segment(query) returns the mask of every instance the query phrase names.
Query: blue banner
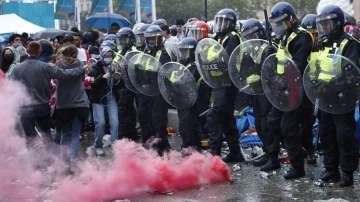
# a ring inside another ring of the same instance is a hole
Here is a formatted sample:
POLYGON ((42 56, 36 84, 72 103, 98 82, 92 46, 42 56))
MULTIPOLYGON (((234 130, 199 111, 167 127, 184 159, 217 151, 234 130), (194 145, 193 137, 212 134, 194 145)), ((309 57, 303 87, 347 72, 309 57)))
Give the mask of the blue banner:
POLYGON ((109 4, 108 0, 92 0, 91 14, 91 15, 98 12, 108 12, 109 8, 109 4))
POLYGON ((7 2, 3 2, 2 5, 2 14, 9 14, 14 13, 30 22, 45 28, 53 28, 54 26, 54 5, 46 2, 33 3, 29 3, 7 2))
MULTIPOLYGON (((129 19, 133 21, 136 21, 136 0, 124 0, 122 4, 119 5, 119 8, 122 14, 129 19)), ((140 2, 141 10, 142 22, 149 23, 151 22, 152 18, 152 1, 150 0, 141 0, 140 2)))
POLYGON ((65 19, 65 20, 69 19, 73 19, 75 14, 75 0, 58 0, 56 6, 55 18, 58 19, 65 19))

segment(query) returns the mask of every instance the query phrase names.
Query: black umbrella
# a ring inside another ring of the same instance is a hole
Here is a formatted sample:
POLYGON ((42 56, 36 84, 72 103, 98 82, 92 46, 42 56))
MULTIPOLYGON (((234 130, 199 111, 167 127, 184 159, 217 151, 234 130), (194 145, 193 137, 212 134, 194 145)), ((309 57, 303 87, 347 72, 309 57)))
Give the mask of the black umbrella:
POLYGON ((47 29, 36 33, 32 36, 34 39, 50 39, 60 36, 64 36, 66 34, 70 34, 75 32, 62 30, 56 29, 47 29))

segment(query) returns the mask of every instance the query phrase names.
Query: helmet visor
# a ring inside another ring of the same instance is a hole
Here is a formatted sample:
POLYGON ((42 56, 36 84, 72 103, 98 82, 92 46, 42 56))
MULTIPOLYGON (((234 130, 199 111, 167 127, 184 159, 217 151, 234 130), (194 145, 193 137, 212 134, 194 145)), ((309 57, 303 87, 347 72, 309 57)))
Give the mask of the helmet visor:
POLYGON ((258 39, 259 37, 258 32, 259 28, 258 27, 254 27, 250 29, 243 32, 241 35, 245 40, 254 39, 258 39))
POLYGON ((141 47, 145 45, 145 38, 143 34, 140 34, 136 35, 136 45, 137 47, 141 47))
POLYGON ((214 32, 217 33, 225 33, 229 31, 230 29, 230 25, 231 27, 232 20, 226 16, 217 16, 215 17, 214 32))
POLYGON ((145 38, 147 46, 150 48, 154 48, 159 46, 161 42, 162 41, 160 36, 150 36, 152 37, 147 37, 145 38))
POLYGON ((204 38, 205 38, 204 34, 204 30, 200 28, 196 27, 192 27, 190 30, 189 35, 189 37, 193 37, 194 38, 198 41, 199 41, 204 38))
POLYGON ((338 17, 334 14, 335 15, 330 15, 317 17, 316 22, 317 29, 319 37, 319 38, 323 39, 328 38, 328 37, 331 33, 335 31, 336 28, 334 20, 334 19, 338 17))

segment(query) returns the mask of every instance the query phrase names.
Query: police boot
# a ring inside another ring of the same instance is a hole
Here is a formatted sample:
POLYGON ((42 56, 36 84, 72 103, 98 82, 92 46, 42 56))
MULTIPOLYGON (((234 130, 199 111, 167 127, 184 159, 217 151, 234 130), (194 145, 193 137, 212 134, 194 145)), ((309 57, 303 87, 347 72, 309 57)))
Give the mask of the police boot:
POLYGON ((304 165, 298 165, 296 166, 292 166, 283 177, 287 180, 295 179, 300 178, 305 176, 305 174, 304 165))
POLYGON ((280 169, 281 166, 280 163, 279 159, 274 157, 269 157, 267 162, 262 166, 260 170, 266 172, 275 170, 280 169))
POLYGON ((346 172, 342 171, 341 174, 341 180, 339 186, 342 187, 352 186, 353 184, 353 173, 351 172, 346 172))
POLYGON ((253 159, 253 166, 258 167, 262 166, 266 164, 269 158, 268 157, 265 153, 264 155, 260 156, 260 157, 255 159, 254 161, 253 159))
POLYGON ((320 178, 323 182, 338 182, 340 179, 340 175, 338 170, 337 169, 335 170, 325 170, 322 174, 320 178))

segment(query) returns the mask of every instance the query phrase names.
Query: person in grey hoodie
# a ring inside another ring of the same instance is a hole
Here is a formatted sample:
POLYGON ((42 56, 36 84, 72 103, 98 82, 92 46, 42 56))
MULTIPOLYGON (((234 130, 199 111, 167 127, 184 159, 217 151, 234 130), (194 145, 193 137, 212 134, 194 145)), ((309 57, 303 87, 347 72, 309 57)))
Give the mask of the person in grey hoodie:
POLYGON ((16 66, 10 76, 11 79, 21 82, 25 87, 29 96, 32 100, 31 104, 28 104, 22 107, 20 114, 20 120, 27 140, 27 144, 31 144, 33 140, 38 134, 35 129, 35 125, 43 136, 50 140, 50 108, 49 104, 51 93, 51 87, 50 83, 51 79, 79 78, 84 77, 85 69, 81 67, 70 69, 63 69, 53 65, 40 61, 39 57, 41 53, 41 45, 37 42, 34 41, 29 43, 27 51, 30 57, 16 66))
MULTIPOLYGON (((70 159, 75 160, 77 156, 79 148, 80 142, 79 143, 81 129, 82 125, 86 120, 88 116, 89 110, 89 102, 83 83, 84 76, 80 77, 70 78, 61 78, 57 79, 57 100, 55 114, 55 118, 61 131, 61 139, 60 144, 66 146, 71 144, 71 152, 70 159)), ((74 69, 79 68, 83 65, 81 63, 77 58, 78 50, 76 46, 72 45, 69 45, 60 49, 60 60, 56 63, 59 68, 66 69, 74 69)), ((69 156, 67 152, 67 148, 62 147, 62 154, 65 160, 69 160, 69 156)))

